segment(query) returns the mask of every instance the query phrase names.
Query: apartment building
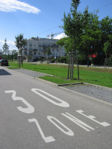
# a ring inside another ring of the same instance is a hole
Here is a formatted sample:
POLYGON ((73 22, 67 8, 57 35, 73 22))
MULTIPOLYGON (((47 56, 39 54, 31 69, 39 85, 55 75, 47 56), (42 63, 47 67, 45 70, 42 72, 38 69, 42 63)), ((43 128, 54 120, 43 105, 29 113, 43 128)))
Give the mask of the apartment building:
POLYGON ((26 59, 27 57, 29 61, 33 61, 35 59, 43 57, 47 59, 47 58, 52 57, 56 58, 57 57, 61 57, 65 55, 65 52, 64 47, 61 47, 56 44, 57 40, 56 39, 40 38, 30 38, 32 39, 28 39, 27 42, 27 43, 23 51, 23 55, 26 59))

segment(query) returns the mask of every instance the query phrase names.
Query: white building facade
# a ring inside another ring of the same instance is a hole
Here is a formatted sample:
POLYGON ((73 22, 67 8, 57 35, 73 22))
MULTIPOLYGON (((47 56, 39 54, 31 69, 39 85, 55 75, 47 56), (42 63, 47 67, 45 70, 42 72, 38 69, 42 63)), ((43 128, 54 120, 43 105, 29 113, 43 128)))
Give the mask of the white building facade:
POLYGON ((55 58, 65 56, 65 51, 64 47, 61 47, 56 44, 57 41, 59 41, 55 39, 41 38, 32 38, 28 40, 27 39, 27 43, 23 51, 23 55, 24 57, 29 59, 29 61, 34 61, 32 60, 37 59, 42 57, 46 58, 46 59, 51 57, 55 58))

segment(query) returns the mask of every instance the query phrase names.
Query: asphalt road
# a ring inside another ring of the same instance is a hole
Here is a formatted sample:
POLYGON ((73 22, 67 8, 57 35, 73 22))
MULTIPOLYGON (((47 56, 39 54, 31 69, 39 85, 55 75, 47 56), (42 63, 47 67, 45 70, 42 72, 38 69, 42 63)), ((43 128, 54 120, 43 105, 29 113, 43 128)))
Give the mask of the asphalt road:
POLYGON ((91 98, 70 91, 45 82, 38 80, 19 72, 0 67, 0 149, 112 149, 112 105, 106 104, 96 100, 92 100, 91 98))

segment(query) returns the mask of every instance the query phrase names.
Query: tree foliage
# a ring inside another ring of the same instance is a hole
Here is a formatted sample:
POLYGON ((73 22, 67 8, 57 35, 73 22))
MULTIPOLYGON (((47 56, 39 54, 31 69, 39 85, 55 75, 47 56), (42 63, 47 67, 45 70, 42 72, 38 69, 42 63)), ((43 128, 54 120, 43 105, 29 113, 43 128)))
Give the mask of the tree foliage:
POLYGON ((100 20, 97 14, 97 12, 95 13, 91 13, 88 11, 88 7, 82 12, 78 11, 78 7, 80 3, 80 0, 72 0, 70 12, 68 14, 64 14, 64 18, 63 21, 64 23, 63 28, 65 33, 68 37, 69 38, 60 39, 62 40, 57 43, 60 43, 66 48, 67 52, 72 50, 75 51, 79 51, 77 52, 81 54, 79 55, 85 55, 86 60, 88 60, 88 56, 94 54, 98 55, 97 56, 94 60, 93 62, 96 64, 103 64, 105 56, 107 58, 108 58, 112 56, 112 19, 108 17, 108 16, 100 20))
POLYGON ((73 50, 74 47, 72 46, 74 45, 73 42, 72 38, 68 37, 64 37, 66 38, 63 38, 57 41, 57 44, 60 46, 64 46, 64 47, 66 51, 66 53, 67 53, 73 50))
POLYGON ((9 53, 9 47, 7 43, 7 40, 5 39, 2 49, 3 49, 3 54, 8 55, 9 53))
POLYGON ((16 39, 15 44, 16 42, 16 46, 18 49, 20 54, 21 52, 22 54, 22 50, 26 44, 26 39, 23 38, 25 37, 21 34, 15 37, 16 39))
POLYGON ((24 36, 21 34, 19 35, 16 37, 15 36, 16 39, 15 44, 16 42, 16 47, 17 47, 19 51, 18 56, 19 56, 18 58, 19 64, 19 66, 20 68, 23 63, 22 53, 23 49, 25 46, 27 42, 25 38, 24 40, 24 36))

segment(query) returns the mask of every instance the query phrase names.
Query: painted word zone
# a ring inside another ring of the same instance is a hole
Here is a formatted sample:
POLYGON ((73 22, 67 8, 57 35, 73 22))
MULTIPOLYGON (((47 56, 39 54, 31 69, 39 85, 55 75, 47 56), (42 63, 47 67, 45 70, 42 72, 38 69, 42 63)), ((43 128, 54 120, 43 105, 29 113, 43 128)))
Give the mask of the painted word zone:
MULTIPOLYGON (((47 92, 43 90, 36 88, 32 88, 31 91, 32 92, 38 96, 39 96, 55 106, 57 106, 67 109, 65 108, 70 108, 70 104, 59 98, 54 96, 47 92)), ((6 90, 5 93, 7 94, 11 94, 11 97, 13 101, 18 101, 22 102, 25 106, 24 107, 20 106, 17 106, 17 109, 21 112, 25 113, 26 114, 31 114, 35 112, 35 107, 30 104, 27 100, 22 97, 17 96, 17 92, 14 90, 6 90)), ((64 134, 68 136, 73 136, 75 135, 73 131, 67 126, 65 124, 55 117, 51 115, 47 115, 46 118, 46 119, 58 129, 64 134)), ((64 113, 59 114, 75 124, 76 125, 85 131, 90 132, 95 130, 96 129, 87 124, 73 115, 73 114, 66 112, 64 113)), ((46 143, 48 143, 56 141, 55 137, 53 136, 46 136, 44 132, 44 131, 40 125, 40 124, 37 118, 32 118, 28 119, 29 124, 30 123, 34 123, 36 127, 39 132, 41 137, 44 141, 46 143)), ((94 122, 103 127, 107 127, 111 125, 107 122, 102 122, 98 121, 94 115, 86 115, 83 110, 77 110, 74 112, 76 112, 82 116, 94 122)))

